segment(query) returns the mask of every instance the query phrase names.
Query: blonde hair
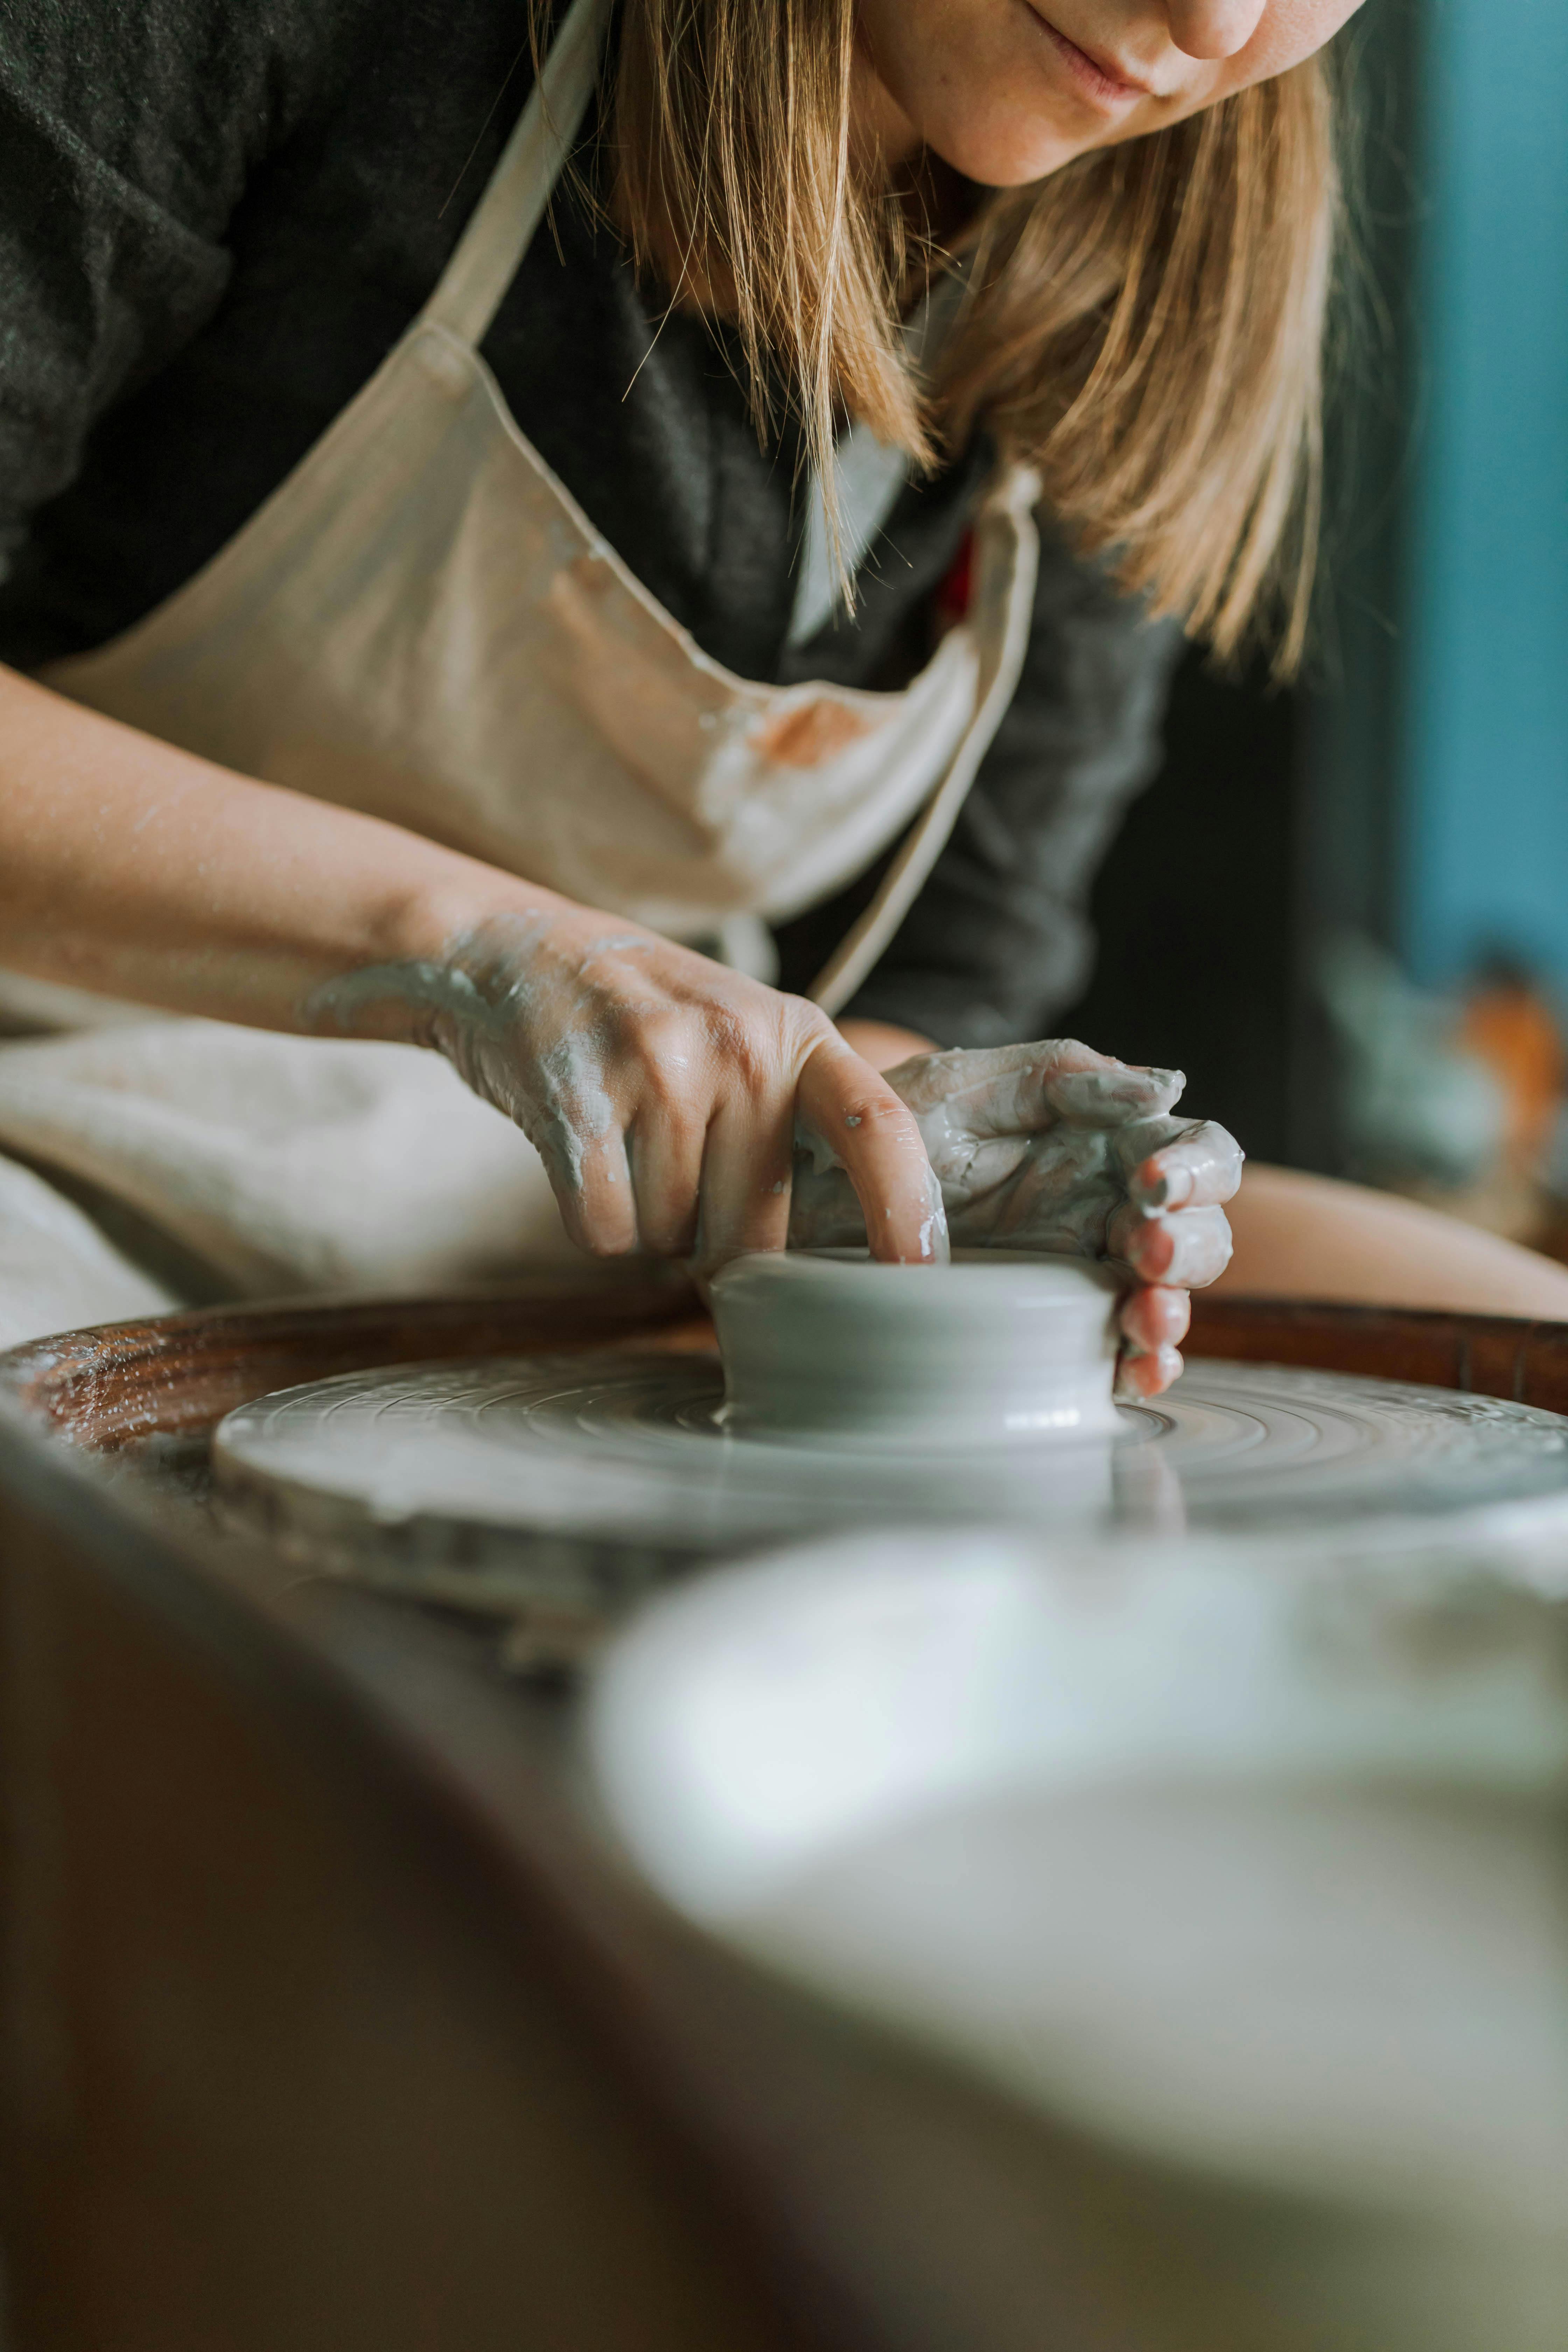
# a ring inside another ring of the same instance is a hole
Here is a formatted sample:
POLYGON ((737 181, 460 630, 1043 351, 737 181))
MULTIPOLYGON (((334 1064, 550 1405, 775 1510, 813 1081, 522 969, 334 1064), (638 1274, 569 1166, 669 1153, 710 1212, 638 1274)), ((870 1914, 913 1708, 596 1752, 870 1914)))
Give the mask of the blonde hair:
POLYGON ((1341 203, 1328 68, 1317 58, 1170 129, 1080 158, 1037 184, 988 195, 965 245, 966 298, 930 385, 912 373, 900 331, 900 305, 933 257, 911 237, 898 193, 858 162, 851 130, 856 0, 626 0, 616 107, 616 210, 642 266, 656 266, 677 295, 724 311, 736 324, 759 427, 769 429, 769 378, 792 385, 807 447, 831 493, 833 440, 846 409, 926 467, 984 424, 1005 454, 1038 467, 1047 500, 1082 551, 1105 555, 1118 581, 1227 656, 1271 624, 1281 674, 1298 667, 1305 638, 1320 521, 1323 345, 1341 203))

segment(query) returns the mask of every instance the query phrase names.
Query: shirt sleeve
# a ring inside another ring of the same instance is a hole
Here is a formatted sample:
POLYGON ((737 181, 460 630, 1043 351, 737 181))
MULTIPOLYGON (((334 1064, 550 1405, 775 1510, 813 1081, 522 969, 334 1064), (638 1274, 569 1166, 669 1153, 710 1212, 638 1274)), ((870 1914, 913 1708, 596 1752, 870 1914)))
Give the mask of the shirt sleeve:
POLYGON ((221 301, 231 270, 225 232, 250 171, 287 120, 291 81, 314 44, 292 26, 296 0, 141 0, 132 7, 95 0, 28 0, 8 12, 0 50, 0 571, 16 562, 32 516, 76 478, 93 424, 195 336, 221 301))
POLYGON ((1178 625, 1150 622, 1141 603, 1120 593, 1099 565, 1077 559, 1049 519, 1042 517, 1041 566, 1029 645, 1017 692, 981 769, 950 841, 889 948, 846 1013, 910 1028, 948 1046, 984 1046, 1037 1037, 1083 992, 1094 957, 1087 904, 1094 877, 1128 804, 1157 772, 1171 678, 1184 639, 1178 625))

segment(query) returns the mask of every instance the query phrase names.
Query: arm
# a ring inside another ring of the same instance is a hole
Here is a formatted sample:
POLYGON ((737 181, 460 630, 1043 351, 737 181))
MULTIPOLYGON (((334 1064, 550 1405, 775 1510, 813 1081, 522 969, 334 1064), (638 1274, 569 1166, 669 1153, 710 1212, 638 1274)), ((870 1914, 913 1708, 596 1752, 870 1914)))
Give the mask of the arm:
POLYGON ((0 671, 0 959, 34 976, 249 1025, 399 1041, 441 1050, 479 1094, 517 1120, 542 1151, 570 1232, 601 1255, 644 1247, 716 1262, 742 1249, 782 1245, 787 1230, 792 1145, 797 1122, 829 1144, 855 1184, 878 1256, 917 1260, 932 1253, 933 1181, 913 1116, 819 1012, 658 938, 374 820, 242 778, 86 710, 10 672, 0 671))
POLYGON ((846 1018, 837 1025, 853 1049, 879 1071, 887 1071, 907 1059, 936 1050, 933 1041, 912 1031, 873 1021, 846 1018))

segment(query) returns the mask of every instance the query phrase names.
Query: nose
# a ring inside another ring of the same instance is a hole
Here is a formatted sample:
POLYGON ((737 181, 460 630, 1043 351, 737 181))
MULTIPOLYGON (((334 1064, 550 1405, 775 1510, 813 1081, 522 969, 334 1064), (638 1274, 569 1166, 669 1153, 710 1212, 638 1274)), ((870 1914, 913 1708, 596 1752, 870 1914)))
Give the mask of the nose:
POLYGON ((1172 39, 1182 51, 1196 59, 1219 60, 1237 55, 1252 39, 1270 0, 1167 0, 1172 39))

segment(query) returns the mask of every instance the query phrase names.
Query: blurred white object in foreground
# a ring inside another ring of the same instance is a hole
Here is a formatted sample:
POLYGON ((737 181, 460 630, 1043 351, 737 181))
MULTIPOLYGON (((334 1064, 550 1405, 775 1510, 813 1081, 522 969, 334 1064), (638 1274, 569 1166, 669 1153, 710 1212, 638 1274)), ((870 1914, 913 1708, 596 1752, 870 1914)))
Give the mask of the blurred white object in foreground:
POLYGON ((1256 1557, 1240 1544, 1048 1554, 1012 1538, 894 1537, 835 1543, 708 1578, 654 1605, 612 1651, 593 1700, 589 1738, 599 1790, 622 1841, 664 1897, 754 1959, 970 2072, 1148 2174, 1233 2189, 1225 2261, 1296 2341, 1349 2352, 1560 2352, 1568 2342, 1568 1687, 1561 1602, 1393 1531, 1256 1557))

